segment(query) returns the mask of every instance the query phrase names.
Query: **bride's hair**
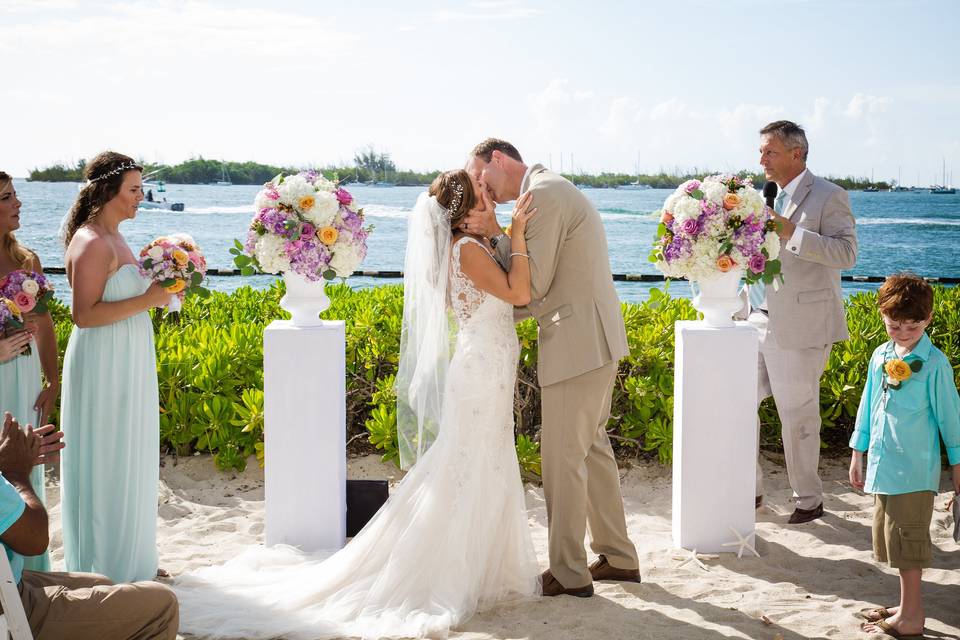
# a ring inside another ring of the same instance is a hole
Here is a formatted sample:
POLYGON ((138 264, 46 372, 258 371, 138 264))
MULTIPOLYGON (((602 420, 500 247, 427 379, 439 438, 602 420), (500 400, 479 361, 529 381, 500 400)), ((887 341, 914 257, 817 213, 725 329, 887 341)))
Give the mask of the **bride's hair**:
MULTIPOLYGON (((0 235, 0 250, 4 253, 17 265, 19 269, 28 269, 33 261, 33 254, 18 242, 13 231, 0 235)), ((4 189, 8 184, 12 184, 12 176, 0 170, 0 190, 4 189)))
POLYGON ((478 199, 469 176, 465 170, 461 169, 444 172, 438 175, 429 188, 429 194, 436 197, 438 203, 449 212, 451 230, 456 230, 468 212, 475 207, 478 199))
POLYGON ((67 217, 63 231, 65 245, 69 245, 72 238, 79 228, 95 220, 105 205, 119 193, 126 173, 133 170, 142 171, 143 167, 127 156, 113 151, 104 151, 95 157, 84 169, 84 176, 87 180, 67 217))

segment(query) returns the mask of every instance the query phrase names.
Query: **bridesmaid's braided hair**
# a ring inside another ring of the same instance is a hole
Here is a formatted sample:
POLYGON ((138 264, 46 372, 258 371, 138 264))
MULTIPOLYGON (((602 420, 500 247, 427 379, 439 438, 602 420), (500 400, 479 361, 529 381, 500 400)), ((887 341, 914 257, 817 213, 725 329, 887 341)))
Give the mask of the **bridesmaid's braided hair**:
POLYGON ((448 210, 451 231, 455 231, 469 211, 474 208, 477 202, 477 195, 474 191, 470 178, 466 171, 461 169, 444 172, 437 176, 429 188, 429 194, 436 197, 438 203, 448 210))
POLYGON ((95 220, 104 206, 118 194, 122 186, 124 177, 127 171, 142 171, 143 167, 127 156, 113 151, 105 151, 96 156, 84 169, 84 176, 88 182, 81 190, 67 218, 64 229, 64 243, 68 246, 77 230, 83 226, 95 220))
MULTIPOLYGON (((0 239, 0 250, 4 253, 21 269, 28 269, 32 266, 33 260, 33 254, 16 240, 12 231, 2 235, 2 239, 0 239)), ((0 170, 0 192, 12 183, 12 176, 0 170)))

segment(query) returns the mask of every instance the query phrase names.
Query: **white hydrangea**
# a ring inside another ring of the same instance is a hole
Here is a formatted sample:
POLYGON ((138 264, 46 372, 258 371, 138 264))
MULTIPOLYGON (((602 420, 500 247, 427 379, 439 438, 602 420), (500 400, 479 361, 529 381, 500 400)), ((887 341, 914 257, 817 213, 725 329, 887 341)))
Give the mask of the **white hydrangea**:
POLYGON ((360 257, 353 245, 342 245, 338 242, 330 262, 330 268, 334 270, 338 277, 349 277, 360 263, 360 257))
POLYGON ((701 206, 700 201, 684 194, 683 197, 677 199, 671 211, 672 211, 674 218, 677 223, 689 218, 697 218, 701 212, 701 206))
POLYGON ((255 198, 254 205, 254 212, 258 213, 265 208, 272 208, 276 205, 277 201, 266 196, 267 189, 261 189, 255 198))
POLYGON ((302 210, 303 216, 310 222, 319 228, 332 224, 339 210, 339 203, 336 197, 333 193, 325 191, 319 191, 312 194, 314 198, 314 206, 309 209, 302 210))
POLYGON ((285 178, 282 184, 278 186, 277 190, 281 197, 281 202, 290 206, 297 207, 302 198, 309 195, 314 195, 315 191, 315 187, 311 184, 302 176, 298 174, 285 178))
POLYGON ((724 197, 728 191, 727 187, 721 183, 712 181, 705 181, 701 186, 701 191, 705 194, 706 198, 714 202, 722 205, 724 197))
POLYGON ((780 251, 781 244, 779 236, 776 232, 768 232, 762 245, 767 251, 769 260, 773 260, 778 258, 780 251))
POLYGON ((284 248, 285 244, 285 240, 278 236, 271 234, 265 234, 258 239, 256 244, 255 251, 256 257, 262 269, 265 273, 278 273, 290 270, 291 265, 284 248))

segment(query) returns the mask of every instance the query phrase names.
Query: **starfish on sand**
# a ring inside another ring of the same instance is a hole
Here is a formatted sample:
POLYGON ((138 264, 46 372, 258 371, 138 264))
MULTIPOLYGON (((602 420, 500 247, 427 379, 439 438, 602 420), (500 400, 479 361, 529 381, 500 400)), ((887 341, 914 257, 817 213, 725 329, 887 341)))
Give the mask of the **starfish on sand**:
POLYGON ((756 551, 754 542, 751 542, 751 539, 755 539, 755 530, 743 537, 737 530, 730 526, 729 529, 734 534, 737 539, 734 541, 722 543, 722 546, 727 547, 738 547, 737 554, 738 559, 742 558, 744 550, 747 549, 760 559, 760 554, 756 551))
POLYGON ((691 550, 681 549, 682 553, 674 555, 674 559, 682 559, 683 561, 679 564, 677 568, 680 568, 691 562, 705 571, 709 571, 708 567, 704 565, 701 559, 717 559, 719 556, 715 554, 698 554, 696 549, 691 550))

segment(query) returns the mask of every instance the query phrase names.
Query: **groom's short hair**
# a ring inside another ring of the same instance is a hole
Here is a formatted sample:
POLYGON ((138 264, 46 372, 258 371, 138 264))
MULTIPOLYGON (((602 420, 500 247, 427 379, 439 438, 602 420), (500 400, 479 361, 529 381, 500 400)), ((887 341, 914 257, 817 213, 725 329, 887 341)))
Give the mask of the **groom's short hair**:
POLYGON ((802 153, 802 159, 806 162, 809 148, 804 129, 792 121, 784 120, 770 122, 759 131, 760 135, 772 134, 781 140, 788 149, 796 148, 800 148, 802 153))
POLYGON ((471 153, 471 156, 480 158, 485 162, 490 163, 493 151, 498 151, 519 162, 523 162, 522 158, 518 150, 510 143, 504 140, 495 138, 488 138, 475 146, 471 153))

